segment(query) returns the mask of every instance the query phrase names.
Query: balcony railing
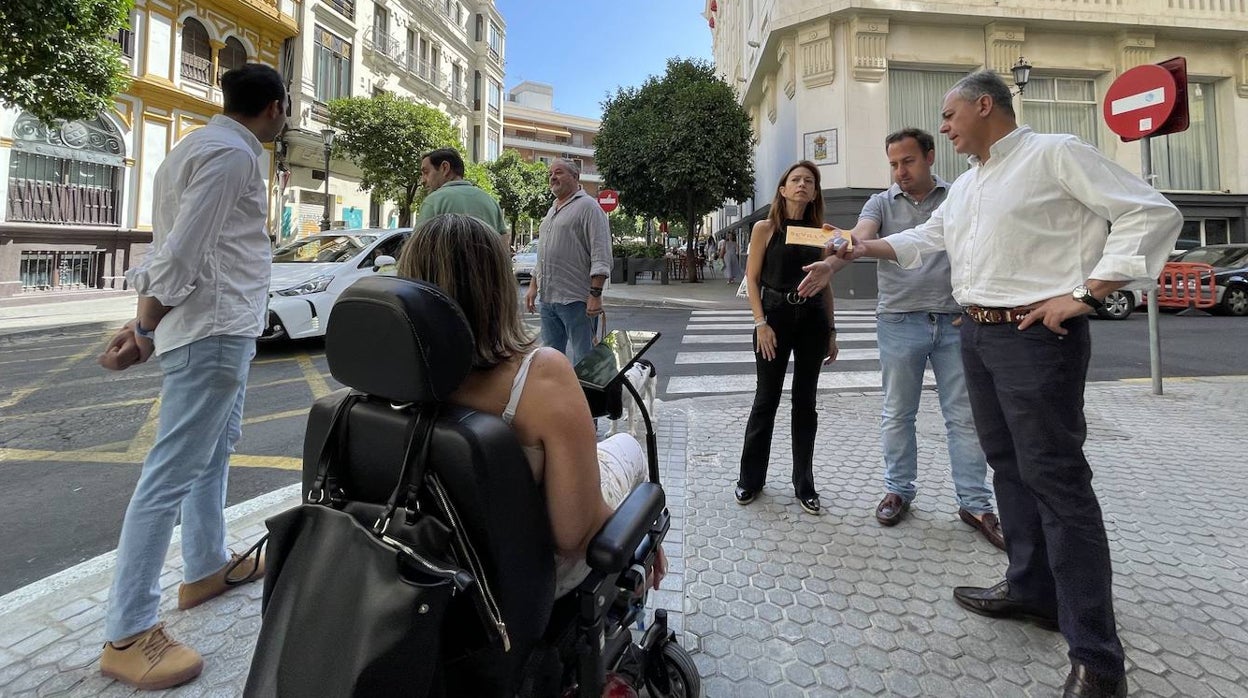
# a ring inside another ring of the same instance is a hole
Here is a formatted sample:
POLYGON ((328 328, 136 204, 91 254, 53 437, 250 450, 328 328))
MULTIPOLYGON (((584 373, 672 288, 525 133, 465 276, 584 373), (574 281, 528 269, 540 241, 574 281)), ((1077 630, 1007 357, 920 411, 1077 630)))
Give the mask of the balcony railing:
POLYGON ((22 251, 19 264, 19 275, 23 292, 33 292, 59 290, 97 289, 103 287, 104 251, 81 251, 37 250, 33 251, 22 251))
POLYGON ((115 226, 120 224, 120 211, 118 205, 120 192, 114 189, 19 178, 10 178, 8 184, 8 220, 18 222, 115 226))
POLYGON ((211 85, 211 62, 210 60, 191 53, 183 52, 181 56, 181 78, 205 85, 211 85))
POLYGON ((354 20, 355 16, 355 4, 354 0, 325 0, 326 4, 348 18, 354 20))
POLYGON ((411 53, 407 53, 406 58, 403 62, 407 70, 411 73, 427 82, 436 84, 435 74, 431 64, 428 60, 422 59, 416 55, 411 53))

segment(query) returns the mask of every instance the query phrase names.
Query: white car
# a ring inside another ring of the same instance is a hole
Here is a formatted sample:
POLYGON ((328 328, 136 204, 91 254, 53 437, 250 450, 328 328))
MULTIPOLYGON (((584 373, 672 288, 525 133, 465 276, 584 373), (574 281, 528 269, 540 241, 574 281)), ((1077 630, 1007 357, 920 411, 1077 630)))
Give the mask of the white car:
POLYGON ((332 231, 301 237, 280 247, 274 251, 266 328, 260 340, 299 339, 324 336, 331 309, 339 294, 358 279, 391 270, 411 229, 369 229, 332 231))
POLYGON ((512 258, 513 264, 513 273, 518 281, 530 280, 532 276, 535 266, 537 257, 537 249, 538 241, 534 240, 514 254, 512 258))

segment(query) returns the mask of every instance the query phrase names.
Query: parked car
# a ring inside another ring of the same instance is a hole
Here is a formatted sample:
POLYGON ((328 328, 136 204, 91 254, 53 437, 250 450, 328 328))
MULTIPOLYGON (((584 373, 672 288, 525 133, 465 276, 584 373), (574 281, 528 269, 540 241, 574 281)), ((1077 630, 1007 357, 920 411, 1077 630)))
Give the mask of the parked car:
POLYGON ((1137 307, 1144 303, 1144 295, 1142 291, 1128 290, 1116 290, 1107 295, 1101 308, 1096 310, 1095 317, 1114 320, 1123 320, 1129 317, 1137 307))
POLYGON ((537 256, 537 249, 538 241, 534 240, 529 243, 514 254, 512 258, 513 264, 513 272, 518 282, 526 281, 531 279, 535 267, 537 256))
MULTIPOLYGON (((1213 267, 1216 298, 1215 312, 1237 316, 1248 316, 1248 243, 1203 246, 1186 251, 1172 258, 1170 262, 1195 263, 1207 264, 1213 267)), ((1208 281, 1202 277, 1202 282, 1208 281)))
POLYGON ((330 311, 339 294, 358 279, 391 270, 411 229, 368 229, 332 231, 301 237, 276 249, 273 255, 272 274, 268 305, 267 326, 260 340, 298 339, 324 336, 330 311))

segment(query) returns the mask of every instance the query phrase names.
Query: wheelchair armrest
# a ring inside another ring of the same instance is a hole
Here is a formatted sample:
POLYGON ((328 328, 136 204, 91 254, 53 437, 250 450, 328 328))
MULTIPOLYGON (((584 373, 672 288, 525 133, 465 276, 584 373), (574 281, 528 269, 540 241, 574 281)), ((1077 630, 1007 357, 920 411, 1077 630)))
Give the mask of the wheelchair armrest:
POLYGON ((618 573, 631 564, 633 554, 665 508, 665 494, 657 483, 643 482, 634 488, 591 541, 587 551, 587 563, 594 570, 603 573, 618 573))

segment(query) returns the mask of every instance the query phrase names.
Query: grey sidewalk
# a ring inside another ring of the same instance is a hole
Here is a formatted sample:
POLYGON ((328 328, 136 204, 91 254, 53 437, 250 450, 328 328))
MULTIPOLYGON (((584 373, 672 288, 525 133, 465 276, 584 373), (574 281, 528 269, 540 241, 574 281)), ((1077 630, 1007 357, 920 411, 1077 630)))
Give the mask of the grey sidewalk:
MULTIPOLYGON (((820 518, 803 514, 788 493, 787 409, 780 412, 770 485, 757 503, 741 508, 730 498, 750 396, 702 398, 664 403, 660 409, 660 446, 669 496, 677 516, 667 549, 672 559, 671 586, 653 597, 658 604, 681 613, 682 641, 692 648, 709 696, 1056 696, 1067 667, 1062 637, 1025 625, 967 615, 949 598, 952 585, 996 582, 1004 572, 1005 557, 957 520, 935 394, 925 391, 920 417, 921 493, 910 519, 894 529, 879 528, 870 513, 881 493, 878 436, 879 394, 821 394, 816 478, 827 509, 820 518)), ((1116 605, 1134 696, 1248 697, 1248 503, 1236 495, 1248 489, 1248 437, 1242 412, 1243 378, 1170 380, 1166 396, 1153 397, 1146 383, 1094 383, 1087 388, 1088 451, 1106 516, 1116 574, 1116 605)), ((96 663, 111 560, 106 557, 0 600, 0 695, 126 696, 130 692, 100 677, 96 663)), ((170 695, 238 695, 259 624, 257 584, 186 612, 171 611, 180 565, 175 547, 165 568, 166 617, 173 632, 207 654, 205 676, 170 695)), ((263 518, 296 502, 293 489, 233 511, 232 533, 239 547, 260 534, 263 518)))

